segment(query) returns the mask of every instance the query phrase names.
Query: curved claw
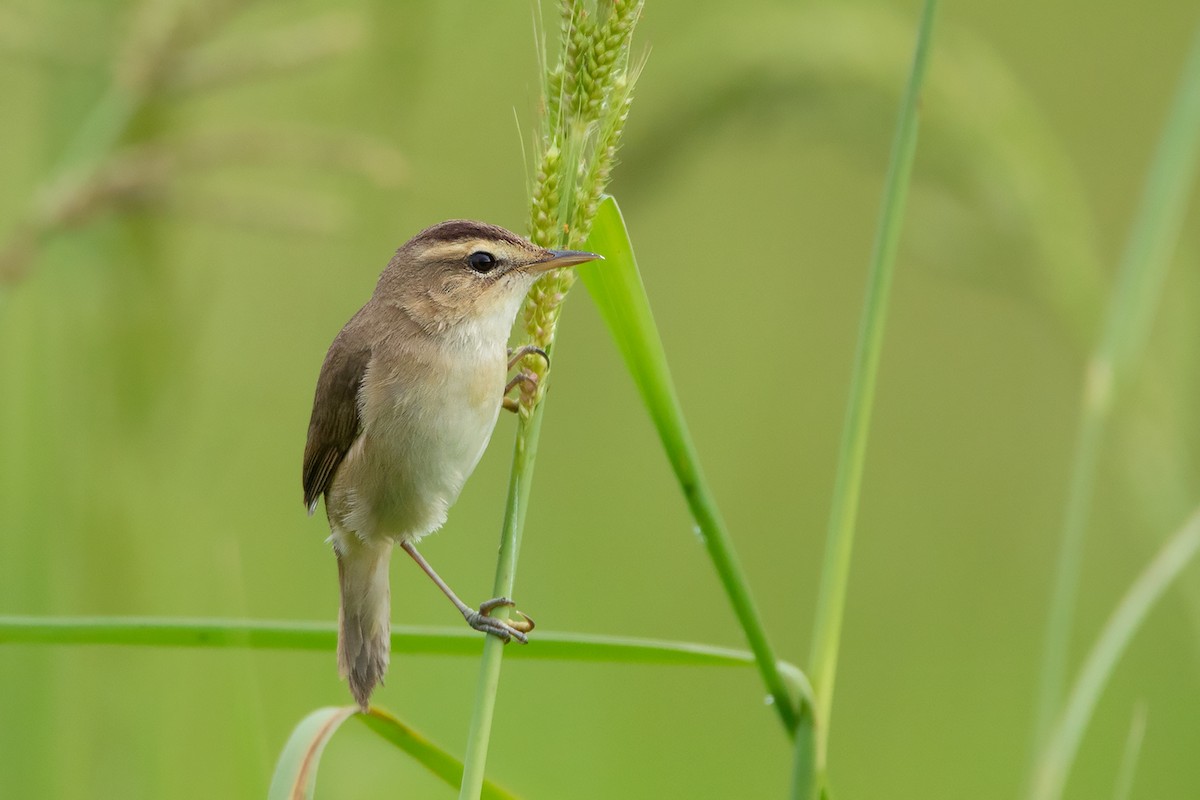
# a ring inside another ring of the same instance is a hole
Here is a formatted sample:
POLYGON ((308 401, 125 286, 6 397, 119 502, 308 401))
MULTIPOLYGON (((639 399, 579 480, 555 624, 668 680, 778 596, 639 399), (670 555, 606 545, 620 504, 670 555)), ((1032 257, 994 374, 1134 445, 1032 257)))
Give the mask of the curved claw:
POLYGON ((522 620, 514 620, 509 622, 510 626, 524 633, 530 633, 536 626, 534 620, 523 612, 514 609, 520 616, 522 620))
POLYGON ((520 413, 520 404, 517 399, 508 397, 508 393, 521 384, 523 394, 527 392, 531 394, 537 391, 538 379, 535 373, 523 370, 511 379, 505 386, 501 405, 504 410, 516 413, 520 413))
POLYGON ((465 615, 466 622, 474 629, 497 637, 507 644, 510 640, 514 639, 523 644, 529 643, 526 634, 534 628, 534 623, 528 616, 518 610, 521 620, 509 622, 491 617, 490 613, 493 609, 506 606, 511 607, 515 604, 511 599, 504 597, 499 597, 481 603, 478 611, 465 615))
POLYGON ((537 374, 527 371, 521 371, 512 378, 505 386, 504 395, 506 395, 519 385, 523 385, 530 391, 536 391, 539 381, 537 374))
POLYGON ((542 349, 534 345, 525 345, 514 350, 512 349, 508 350, 509 358, 508 367, 510 370, 520 361, 528 355, 538 355, 544 362, 547 369, 550 367, 550 360, 548 354, 542 349))

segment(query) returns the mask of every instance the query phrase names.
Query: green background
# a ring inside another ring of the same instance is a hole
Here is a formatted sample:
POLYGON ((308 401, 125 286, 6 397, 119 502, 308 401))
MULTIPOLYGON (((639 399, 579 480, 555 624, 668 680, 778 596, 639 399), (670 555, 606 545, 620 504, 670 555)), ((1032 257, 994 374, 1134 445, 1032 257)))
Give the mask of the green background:
MULTIPOLYGON (((18 282, 0 286, 0 614, 217 616, 333 621, 337 586, 323 519, 302 513, 299 465, 317 370, 331 337, 368 296, 391 251, 421 227, 448 217, 476 217, 524 231, 539 70, 530 2, 251 3, 196 46, 212 65, 259 53, 271 32, 316 19, 311 39, 359 43, 313 63, 200 91, 156 96, 123 142, 160 148, 199 133, 252 129, 250 153, 181 173, 143 205, 49 237, 18 282), (394 185, 275 150, 313 130, 366 134, 399 150, 406 167, 394 185)), ((942 5, 870 441, 829 748, 837 798, 1012 798, 1024 784, 1040 650, 1086 356, 1197 13, 1194 3, 969 2, 942 5)), ((648 53, 614 180, 694 437, 781 658, 805 663, 862 289, 894 118, 914 34, 917 4, 649 2, 635 41, 648 53)), ((262 797, 287 732, 310 709, 349 701, 330 654, 1 645, 0 650, 0 797, 262 797)), ((564 313, 518 580, 517 600, 545 629, 658 637, 744 646, 630 380, 581 285, 564 313)), ((753 670, 511 662, 504 666, 488 774, 523 797, 781 797, 792 757, 753 670)), ((1086 552, 1073 665, 1143 564, 1199 499, 1200 214, 1191 213, 1149 347, 1108 435, 1086 552)), ((0 238, 18 220, 109 83, 137 5, 9 0, 0 10, 0 238)), ((1070 798, 1110 797, 1134 708, 1148 715, 1133 797, 1184 798, 1200 793, 1200 581, 1194 568, 1149 619, 1103 697, 1067 792, 1070 798)), ((490 589, 514 425, 507 417, 444 529, 421 549, 466 599, 477 603, 490 589)), ((454 753, 463 752, 476 683, 473 659, 397 657, 377 701, 454 753)), ((318 797, 453 797, 452 792, 361 726, 349 724, 327 749, 318 797)), ((453 625, 457 615, 411 564, 393 559, 393 621, 453 625)))

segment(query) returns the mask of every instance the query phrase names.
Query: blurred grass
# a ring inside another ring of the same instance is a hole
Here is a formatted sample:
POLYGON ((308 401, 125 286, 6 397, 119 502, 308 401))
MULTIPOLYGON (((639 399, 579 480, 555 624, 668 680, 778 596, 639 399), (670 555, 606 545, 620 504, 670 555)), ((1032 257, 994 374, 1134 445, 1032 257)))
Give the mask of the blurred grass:
POLYGON ((831 791, 827 769, 834 691, 865 462, 891 290, 918 139, 920 106, 932 45, 933 27, 937 10, 937 0, 925 0, 916 32, 914 53, 898 115, 870 261, 841 442, 839 448, 809 666, 814 688, 814 706, 802 721, 814 733, 798 737, 793 764, 793 798, 819 798, 831 791))
POLYGON ((1134 708, 1125 748, 1123 752, 1113 795, 1114 800, 1129 800, 1132 790, 1137 764, 1145 734, 1147 719, 1146 711, 1144 705, 1139 705, 1134 708))
POLYGON ((1102 445, 1113 408, 1134 377, 1155 317, 1200 166, 1200 29, 1199 25, 1153 160, 1147 175, 1141 199, 1121 261, 1101 335, 1087 363, 1080 406, 1080 423, 1073 459, 1061 540, 1043 652, 1034 738, 1038 747, 1044 742, 1052 719, 1061 705, 1087 528, 1102 445))
MULTIPOLYGON (((0 297, 0 611, 23 614, 165 614, 331 620, 337 603, 320 522, 302 518, 296 467, 320 353, 369 291, 392 249, 422 225, 455 215, 520 227, 526 216, 525 175, 512 116, 532 119, 536 60, 526 7, 503 4, 358 2, 338 8, 363 18, 363 48, 292 75, 191 96, 157 113, 162 137, 245 124, 358 130, 392 143, 408 168, 400 189, 301 165, 208 170, 202 186, 255 207, 262 192, 333 199, 330 233, 282 233, 194 214, 133 210, 48 242, 29 278, 0 297)), ((841 657, 831 774, 840 796, 1011 798, 1020 788, 1045 599, 1079 394, 1080 355, 1101 316, 1117 253, 1197 14, 1191 2, 1139 7, 1058 0, 1018 7, 968 1, 943 8, 880 382, 841 657), (1059 252, 1095 255, 1071 270, 1059 252), (1044 182, 1031 205, 1021 176, 1044 182), (1032 134, 1008 116, 1033 112, 1032 134), (949 134, 957 110, 971 135, 949 134)), ((804 653, 856 320, 889 134, 916 4, 787 7, 655 0, 640 30, 652 49, 616 182, 686 415, 781 656, 804 653), (824 62, 875 54, 891 92, 854 79, 805 97, 770 63, 749 72, 737 66, 786 47, 824 62), (705 74, 744 78, 743 113, 714 113, 675 139, 660 133, 708 92, 705 74)), ((35 797, 263 797, 277 751, 295 722, 315 706, 346 702, 326 654, 0 647, 0 719, 22 721, 0 733, 0 793, 35 797), (146 697, 174 713, 151 715, 146 697)), ((680 547, 692 526, 635 391, 593 308, 575 299, 563 331, 522 564, 522 606, 549 628, 739 644, 702 547, 680 547)), ((506 673, 492 746, 495 778, 524 797, 781 796, 789 753, 751 672, 513 662, 506 673), (551 769, 522 769, 532 751, 551 769)), ((1099 472, 1072 652, 1082 655, 1123 588, 1197 497, 1197 213, 1190 211, 1138 378, 1111 420, 1112 456, 1099 472)), ((1149 710, 1132 796, 1178 797, 1196 783, 1198 582, 1190 572, 1152 615, 1115 672, 1081 747, 1067 797, 1110 796, 1136 701, 1149 710)), ((5 8, 43 55, 0 54, 0 107, 5 115, 0 231, 18 217, 98 96, 131 6, 14 2, 5 8)), ((453 752, 461 752, 475 670, 464 659, 400 659, 380 700, 453 752)), ((432 552, 454 582, 485 594, 508 456, 503 426, 432 552)), ((366 730, 332 741, 322 775, 340 798, 368 798, 404 785, 416 796, 453 795, 366 730)), ((400 569, 393 587, 397 621, 452 624, 440 600, 400 569)), ((333 5, 249 3, 221 35, 248 36, 333 5)))
MULTIPOLYGON (((954 23, 952 18, 943 28, 924 90, 927 146, 922 157, 922 178, 913 190, 914 213, 940 220, 937 230, 915 229, 906 247, 925 265, 961 282, 1033 300, 1081 347, 1090 341, 1107 282, 1085 191, 1054 131, 1009 68, 977 34, 954 23), (955 255, 970 250, 969 260, 955 255)), ((713 42, 718 53, 702 62, 683 49, 665 56, 679 60, 655 68, 688 73, 688 85, 672 104, 649 104, 650 122, 642 132, 634 131, 629 170, 648 176, 636 186, 649 192, 704 143, 734 134, 753 140, 778 131, 794 130, 806 139, 840 142, 846 148, 884 150, 887 128, 865 122, 887 116, 901 100, 901 83, 895 79, 911 51, 911 16, 874 5, 774 7, 760 14, 719 13, 696 20, 703 37, 713 42)))
MULTIPOLYGON (((1196 511, 1166 543, 1125 594, 1084 661, 1079 675, 1045 737, 1045 743, 1039 754, 1029 796, 1034 800, 1047 800, 1061 796, 1082 739, 1087 730, 1096 706, 1121 656, 1153 607, 1180 574, 1194 559, 1200 548, 1200 511, 1196 511)), ((1117 780, 1118 794, 1126 781, 1117 780)), ((1123 778, 1127 770, 1124 766, 1118 776, 1123 778)))

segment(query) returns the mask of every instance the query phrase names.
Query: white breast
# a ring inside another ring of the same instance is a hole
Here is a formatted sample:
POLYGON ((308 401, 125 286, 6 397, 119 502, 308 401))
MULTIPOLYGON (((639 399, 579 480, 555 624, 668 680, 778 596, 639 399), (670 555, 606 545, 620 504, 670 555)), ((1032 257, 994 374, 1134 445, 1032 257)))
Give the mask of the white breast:
POLYGON ((505 338, 489 346, 478 340, 461 342, 462 346, 416 354, 391 366, 372 360, 360 406, 365 428, 335 476, 332 507, 340 526, 364 538, 417 539, 439 528, 488 444, 500 411, 506 374, 505 338))

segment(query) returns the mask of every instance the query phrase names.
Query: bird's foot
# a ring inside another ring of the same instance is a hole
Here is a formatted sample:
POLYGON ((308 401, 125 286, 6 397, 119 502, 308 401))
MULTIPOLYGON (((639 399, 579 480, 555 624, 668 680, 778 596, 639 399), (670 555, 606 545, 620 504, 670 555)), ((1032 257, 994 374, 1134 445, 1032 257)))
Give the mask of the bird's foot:
MULTIPOLYGON (((523 404, 528 408, 532 407, 533 401, 537 394, 539 382, 539 373, 527 368, 522 368, 506 385, 503 393, 502 408, 512 412, 519 413, 523 404), (508 397, 509 393, 519 386, 521 390, 521 400, 508 397)), ((528 344, 515 349, 508 349, 508 367, 510 371, 528 356, 535 355, 541 358, 545 365, 542 374, 549 370, 550 360, 547 353, 542 349, 534 345, 528 344)))
POLYGON ((506 385, 504 393, 506 395, 518 386, 522 386, 522 390, 531 392, 536 391, 539 381, 538 376, 532 372, 527 370, 523 370, 511 378, 506 385))
POLYGON ((550 360, 547 353, 542 349, 534 345, 528 344, 515 349, 510 348, 508 351, 508 369, 511 370, 516 364, 529 355, 537 355, 543 360, 547 370, 550 365, 550 360))
POLYGON ((512 638, 523 644, 528 642, 527 634, 535 627, 533 620, 522 612, 516 611, 521 620, 506 621, 489 616, 491 611, 499 607, 514 607, 514 603, 510 598, 501 597, 492 599, 480 604, 479 610, 464 614, 467 623, 476 630, 496 636, 507 644, 512 638))
POLYGON ((520 402, 515 398, 508 396, 511 391, 519 386, 521 387, 523 396, 527 394, 531 396, 536 393, 539 381, 538 376, 534 373, 527 370, 522 370, 509 381, 506 385, 502 402, 502 407, 506 410, 513 412, 520 412, 520 402))

